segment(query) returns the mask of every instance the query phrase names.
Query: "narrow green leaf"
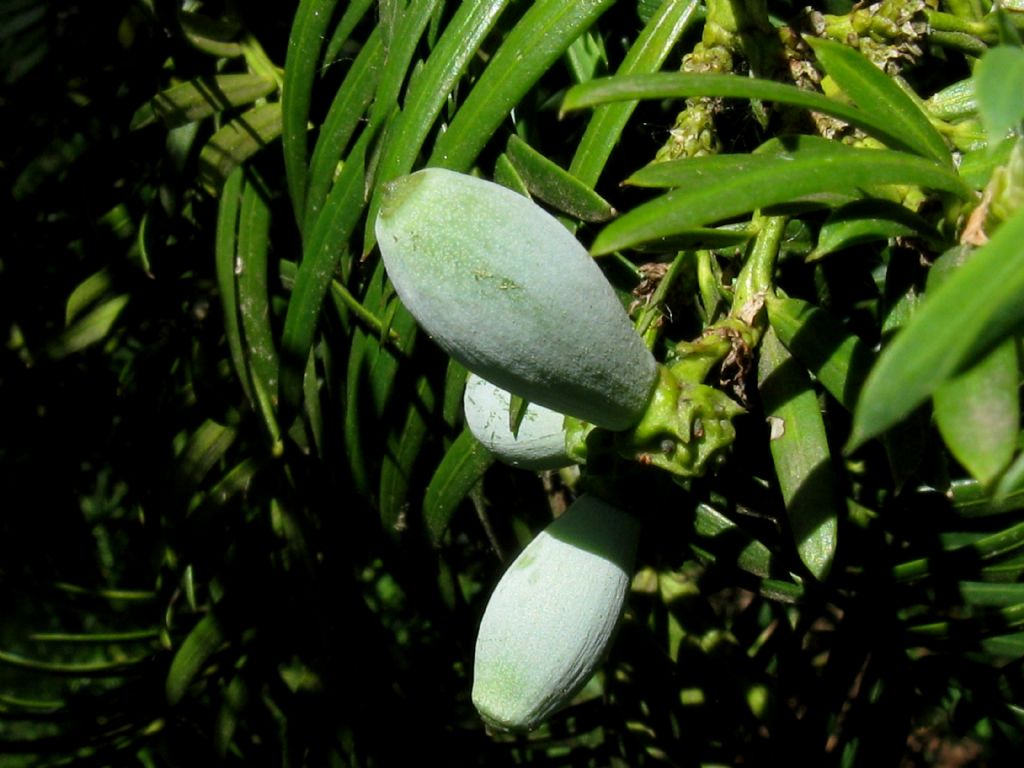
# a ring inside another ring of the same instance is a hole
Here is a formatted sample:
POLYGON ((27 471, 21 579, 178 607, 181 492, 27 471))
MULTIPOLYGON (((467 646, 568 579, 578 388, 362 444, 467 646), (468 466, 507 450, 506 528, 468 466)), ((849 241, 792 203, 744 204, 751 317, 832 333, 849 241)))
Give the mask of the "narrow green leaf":
POLYGON ((386 56, 384 67, 370 112, 369 121, 371 126, 378 126, 398 110, 401 86, 410 77, 410 66, 417 47, 441 0, 420 0, 403 8, 401 4, 396 4, 396 16, 384 26, 386 56))
POLYGON ((363 251, 368 253, 375 241, 373 229, 383 184, 409 172, 423 147, 425 141, 453 89, 507 5, 509 0, 472 0, 461 4, 444 31, 419 74, 410 85, 402 109, 388 133, 381 153, 375 189, 368 211, 363 251))
POLYGON ((48 346, 47 350, 50 357, 61 358, 78 352, 105 339, 111 331, 131 297, 127 294, 119 294, 111 297, 99 303, 83 316, 79 318, 48 346))
POLYGON ((271 319, 267 261, 269 246, 270 211, 257 184, 245 183, 240 206, 236 267, 239 305, 248 361, 251 368, 252 380, 275 405, 278 398, 278 359, 271 319))
POLYGON ((435 543, 439 542, 459 504, 479 481, 495 458, 472 435, 469 431, 465 430, 458 436, 441 461, 426 489, 423 504, 424 518, 428 532, 435 543))
POLYGON ((963 581, 958 584, 959 593, 964 603, 968 605, 1003 607, 1024 603, 1024 584, 998 584, 981 582, 963 581))
POLYGON ((420 376, 417 381, 414 398, 407 408, 404 422, 396 422, 396 426, 387 439, 381 469, 379 499, 381 521, 386 531, 401 531, 406 525, 405 517, 409 508, 409 496, 410 480, 416 464, 430 431, 429 420, 433 414, 436 398, 434 390, 428 377, 420 376))
MULTIPOLYGON (((658 4, 657 11, 651 17, 628 51, 617 71, 618 76, 653 72, 659 69, 684 32, 695 19, 700 8, 699 0, 666 0, 658 4)), ((636 107, 637 101, 600 106, 594 110, 583 136, 578 145, 568 172, 587 185, 595 186, 611 152, 617 143, 625 126, 636 107)))
POLYGON ((113 286, 113 278, 108 269, 104 268, 94 273, 81 282, 71 293, 66 304, 65 315, 65 326, 69 327, 82 317, 110 292, 113 286))
POLYGON ((525 197, 532 199, 525 182, 511 161, 506 153, 502 153, 495 162, 493 180, 497 183, 520 194, 525 197))
POLYGON ((303 374, 319 321, 321 308, 335 271, 340 268, 340 261, 363 208, 364 172, 365 152, 373 133, 365 129, 346 162, 341 175, 331 191, 323 211, 306 243, 288 307, 281 339, 281 367, 280 378, 282 403, 289 408, 295 409, 301 401, 303 374))
POLYGON ((141 630, 117 632, 63 633, 57 632, 33 633, 28 638, 34 642, 64 643, 79 645, 142 642, 147 642, 158 638, 160 633, 158 629, 141 630))
POLYGON ((374 4, 374 0, 353 0, 347 4, 341 19, 338 22, 326 47, 324 57, 324 70, 333 65, 337 62, 345 45, 349 40, 351 33, 359 22, 374 4))
POLYGON ((1024 453, 1020 453, 1000 480, 994 495, 997 501, 1001 502, 1000 506, 1007 503, 1011 504, 1016 508, 1024 507, 1024 453))
POLYGON ((597 79, 571 87, 563 100, 562 112, 621 101, 674 98, 711 97, 752 99, 775 102, 808 109, 839 118, 894 149, 920 154, 918 144, 913 137, 907 138, 887 119, 873 113, 869 113, 823 95, 781 83, 733 75, 676 73, 654 73, 597 79))
MULTIPOLYGON (((453 434, 461 412, 466 379, 469 372, 455 360, 450 358, 446 374, 442 410, 442 417, 446 425, 451 429, 453 434)), ((446 435, 445 447, 447 448, 451 441, 446 435)))
POLYGON ((369 436, 375 434, 367 424, 377 425, 390 404, 400 361, 412 348, 417 336, 415 321, 390 289, 382 262, 378 261, 363 300, 364 305, 378 316, 385 318, 383 327, 395 331, 400 342, 381 344, 381 334, 368 334, 359 329, 355 330, 350 348, 345 395, 345 440, 346 452, 357 488, 366 493, 371 488, 366 444, 369 436))
POLYGON ((155 96, 138 110, 132 118, 130 130, 138 130, 159 120, 168 128, 174 128, 209 117, 228 108, 251 103, 275 91, 276 83, 256 74, 223 74, 211 77, 201 77, 169 88, 155 96))
POLYGON ((988 136, 988 147, 995 148, 1012 129, 1019 127, 1024 117, 1024 90, 1021 86, 1024 81, 1024 48, 1004 46, 998 46, 987 51, 978 63, 974 73, 979 113, 988 136))
MULTIPOLYGON (((966 518, 981 517, 1004 514, 1024 508, 1024 488, 1018 488, 1004 494, 1002 482, 994 493, 984 487, 975 479, 961 479, 952 481, 946 495, 950 500, 957 514, 966 518)), ((1008 470, 1007 478, 1012 470, 1008 470)))
POLYGON ((321 405, 321 389, 317 373, 316 356, 312 349, 308 359, 303 381, 303 401, 306 424, 313 441, 313 447, 319 457, 324 458, 324 415, 321 405))
POLYGON ((831 40, 807 36, 803 39, 810 45, 819 61, 830 76, 863 112, 879 122, 889 122, 892 130, 900 134, 916 153, 948 165, 952 163, 950 153, 942 137, 914 101, 889 77, 864 56, 847 45, 831 40))
POLYGON ((91 589, 76 584, 60 581, 50 583, 52 588, 68 595, 95 597, 110 601, 141 602, 149 602, 155 600, 157 596, 156 592, 149 590, 109 589, 91 589))
MULTIPOLYGON (((1024 632, 981 639, 981 646, 984 651, 993 656, 1010 659, 1017 659, 1024 655, 1024 632)), ((1024 725, 1024 709, 1012 706, 1007 708, 1014 714, 1019 725, 1024 725)))
POLYGON ((241 674, 236 674, 224 690, 223 701, 217 715, 214 737, 214 746, 219 757, 223 759, 231 747, 236 729, 245 708, 249 701, 249 690, 246 680, 241 674))
POLYGON ((974 79, 969 77, 954 83, 940 90, 927 99, 925 103, 929 113, 935 118, 946 121, 958 120, 974 115, 977 110, 977 103, 974 79))
POLYGON ((959 172, 962 178, 976 189, 981 190, 987 185, 996 169, 1009 163, 1018 139, 1008 137, 997 145, 982 148, 965 153, 960 161, 959 172))
MULTIPOLYGON (((953 172, 929 160, 898 152, 849 148, 836 143, 832 151, 794 152, 788 155, 769 156, 752 164, 746 156, 738 156, 735 162, 744 164, 744 171, 736 174, 722 173, 700 185, 675 189, 630 211, 604 228, 594 241, 590 252, 598 255, 675 235, 765 207, 831 193, 859 194, 861 189, 893 184, 922 186, 968 196, 971 191, 953 172)), ((691 173, 685 169, 682 173, 685 184, 691 173)))
POLYGON ((524 141, 514 134, 508 139, 507 156, 532 195, 550 204, 560 211, 582 220, 593 222, 607 221, 616 214, 615 209, 592 189, 531 147, 524 141))
POLYGON ((938 234, 932 225, 904 206, 886 200, 866 200, 853 202, 832 212, 820 230, 816 247, 807 257, 807 261, 814 261, 832 253, 860 244, 899 237, 922 236, 934 240, 938 240, 938 234))
POLYGON ((307 171, 307 131, 313 87, 327 30, 338 0, 301 0, 294 17, 287 47, 281 105, 282 140, 287 184, 296 219, 301 226, 304 218, 307 171))
POLYGON ((801 560, 815 578, 822 582, 829 574, 836 550, 839 506, 826 433, 817 397, 807 376, 770 328, 761 341, 758 375, 758 387, 771 428, 770 448, 791 531, 801 560))
POLYGON ((1019 244, 1024 240, 1024 210, 1020 210, 997 230, 989 243, 977 250, 957 272, 934 291, 929 291, 909 323, 883 351, 859 398, 848 450, 852 450, 892 426, 923 402, 943 382, 981 356, 994 344, 1013 332, 1024 319, 1024 253, 1019 244))
POLYGON ((232 171, 278 137, 281 132, 281 107, 279 103, 270 103, 249 110, 220 128, 208 141, 200 153, 200 176, 203 183, 211 193, 217 194, 232 171))
POLYGON ((372 336, 357 327, 353 332, 349 348, 344 389, 345 405, 343 434, 346 458, 354 489, 363 496, 369 495, 371 488, 370 469, 369 465, 370 453, 365 445, 371 434, 365 428, 365 383, 368 351, 374 340, 372 336))
POLYGON ((150 662, 151 658, 147 656, 125 661, 98 661, 83 663, 58 662, 34 659, 0 650, 0 665, 30 672, 34 674, 86 678, 121 677, 139 674, 142 666, 150 662))
POLYGON ((725 176, 733 176, 748 173, 768 167, 778 167, 778 158, 770 154, 720 154, 651 163, 630 175, 622 184, 648 188, 664 188, 691 187, 707 184, 725 176))
POLYGON ((815 377, 824 388, 848 410, 852 411, 858 394, 873 361, 873 356, 868 345, 855 335, 847 331, 839 321, 825 311, 799 299, 769 297, 766 301, 769 321, 778 338, 815 377))
POLYGON ((185 695, 189 686, 211 657, 225 641, 226 637, 221 625, 211 612, 198 622, 178 648, 171 663, 166 680, 165 689, 166 700, 170 706, 176 705, 185 695))
POLYGON ((177 459, 176 482, 181 492, 186 495, 195 490, 209 471, 219 462, 235 439, 237 432, 234 428, 219 423, 208 418, 189 438, 177 459))
POLYGON ((302 226, 303 236, 308 238, 314 227, 337 175, 350 140, 359 126, 365 112, 371 103, 382 71, 385 52, 379 26, 369 36, 349 69, 332 102, 322 126, 311 157, 306 205, 306 213, 302 226))
POLYGON ((0 714, 16 716, 20 714, 28 713, 33 717, 57 714, 66 706, 65 702, 59 700, 29 699, 13 696, 0 692, 0 714))
POLYGON ((603 39, 588 31, 575 40, 566 51, 565 55, 566 63, 573 81, 578 83, 592 79, 602 65, 607 68, 608 58, 603 39))
POLYGON ((242 29, 240 22, 236 20, 230 21, 212 18, 196 12, 180 11, 177 18, 189 42, 199 50, 218 57, 231 58, 243 55, 242 46, 235 41, 241 37, 242 29))
POLYGON ((526 93, 580 34, 592 24, 613 4, 613 0, 539 0, 531 6, 507 36, 455 116, 446 132, 438 139, 427 165, 444 167, 459 171, 467 171, 486 143, 526 93))
POLYGON ((253 402, 248 369, 243 348, 235 271, 236 270, 237 228, 244 174, 242 167, 237 167, 228 177, 222 190, 218 205, 215 245, 215 266, 224 322, 225 333, 231 358, 237 376, 248 401, 253 402))
POLYGON ((735 567, 762 578, 768 578, 775 570, 773 553, 764 543, 750 535, 719 511, 705 504, 698 504, 695 511, 693 531, 700 556, 705 560, 721 567, 735 567))
POLYGON ((983 485, 991 483, 1010 462, 1016 449, 1020 427, 1020 405, 1018 392, 1020 376, 1016 339, 1010 338, 994 348, 969 368, 950 377, 935 390, 933 397, 936 422, 944 441, 956 459, 983 485))
POLYGON ((926 577, 933 572, 941 573, 942 578, 952 578, 960 574, 972 573, 978 570, 980 561, 992 561, 1016 552, 1024 546, 1024 523, 1019 523, 999 532, 985 536, 974 542, 946 553, 941 557, 921 558, 899 564, 892 569, 893 578, 897 581, 911 581, 926 577))
POLYGON ((1024 604, 1001 608, 992 614, 960 619, 955 619, 907 627, 906 632, 912 636, 941 638, 948 637, 976 637, 982 634, 990 634, 994 632, 1003 632, 1024 625, 1024 604))

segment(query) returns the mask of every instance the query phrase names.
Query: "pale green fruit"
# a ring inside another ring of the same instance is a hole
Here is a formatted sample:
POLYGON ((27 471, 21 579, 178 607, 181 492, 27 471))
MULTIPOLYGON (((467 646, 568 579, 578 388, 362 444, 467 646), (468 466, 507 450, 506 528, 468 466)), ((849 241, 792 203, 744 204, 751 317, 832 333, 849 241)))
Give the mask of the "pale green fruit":
POLYGON ((376 235, 387 272, 402 301, 423 328, 456 360, 488 381, 531 402, 612 430, 626 429, 637 423, 645 410, 656 379, 656 362, 633 328, 617 296, 586 250, 557 220, 529 200, 497 184, 442 169, 427 169, 388 183, 376 223, 376 235))
POLYGON ((533 540, 513 562, 495 588, 485 611, 477 638, 472 699, 481 716, 494 728, 505 730, 531 730, 572 699, 593 675, 612 638, 629 590, 640 526, 633 516, 593 496, 583 495, 533 540))
POLYGON ((463 402, 466 423, 474 437, 503 462, 520 468, 538 470, 562 468, 573 463, 566 454, 564 415, 533 403, 528 404, 515 435, 510 426, 510 393, 471 373, 467 379, 463 402))

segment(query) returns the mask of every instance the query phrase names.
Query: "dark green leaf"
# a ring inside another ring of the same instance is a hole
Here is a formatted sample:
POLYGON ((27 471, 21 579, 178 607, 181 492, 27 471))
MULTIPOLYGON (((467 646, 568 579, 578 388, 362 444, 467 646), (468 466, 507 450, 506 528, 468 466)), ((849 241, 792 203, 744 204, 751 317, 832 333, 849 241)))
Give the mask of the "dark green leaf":
POLYGON ((525 182, 511 161, 506 153, 502 153, 496 160, 493 178, 495 182, 512 190, 530 199, 530 194, 525 182))
POLYGON ((211 192, 217 193, 233 170, 277 138, 281 132, 281 107, 279 103, 270 103, 249 110, 220 128, 209 140, 200 153, 201 180, 211 192))
POLYGON ((374 241, 373 229, 383 184, 410 171, 446 101, 471 60, 507 5, 509 0, 472 0, 461 4, 424 66, 408 89, 408 94, 382 149, 377 177, 378 183, 369 207, 364 242, 364 252, 369 251, 374 241))
POLYGON ((1024 321, 1024 304, 1019 299, 1024 293, 1024 250, 1019 247, 1024 238, 1024 210, 1020 210, 998 230, 988 244, 981 248, 950 278, 934 291, 929 292, 909 323, 883 352, 862 390, 855 414, 853 432, 848 445, 851 450, 887 429, 906 416, 955 373, 979 358, 993 345, 1012 332, 1024 321))
MULTIPOLYGON (((789 155, 769 156, 751 163, 749 156, 735 156, 735 161, 744 171, 733 174, 722 171, 702 184, 676 189, 636 208, 609 224, 595 239, 591 251, 598 255, 675 235, 765 207, 831 193, 859 194, 862 189, 894 184, 905 185, 911 184, 967 195, 971 192, 954 173, 932 161, 899 152, 853 149, 836 143, 832 151, 795 152, 789 155)), ((690 175, 683 162, 679 166, 685 184, 690 175)))
POLYGON ((225 635, 219 622, 213 614, 208 614, 196 624, 177 650, 168 671, 165 688, 165 693, 168 704, 173 707, 183 698, 188 688, 210 658, 225 641, 225 635))
POLYGON ((286 54, 281 106, 282 114, 282 139, 286 176, 290 196, 297 221, 301 224, 304 218, 307 172, 307 131, 313 87, 327 30, 338 0, 302 0, 294 17, 286 54))
POLYGON ((781 83, 733 75, 674 73, 655 73, 641 75, 619 76, 599 79, 574 86, 567 92, 562 105, 563 112, 615 102, 651 99, 706 97, 753 99, 776 102, 820 112, 847 122, 892 148, 919 154, 919 146, 913 137, 907 138, 888 120, 882 116, 866 112, 820 94, 781 83))
POLYGON ((215 248, 215 265, 226 338, 235 372, 246 396, 252 402, 252 394, 243 346, 235 275, 236 261, 238 216, 245 171, 239 166, 229 175, 221 192, 218 208, 215 248))
POLYGON ((1024 584, 1003 584, 963 581, 958 584, 961 597, 966 605, 970 605, 1000 607, 1024 603, 1024 584))
POLYGON ((238 434, 236 430, 208 418, 191 436, 178 457, 177 477, 178 485, 182 492, 187 493, 195 490, 209 471, 219 462, 238 434))
POLYGON ((516 136, 511 135, 507 145, 507 156, 532 195, 550 204, 560 211, 582 220, 594 222, 604 221, 615 216, 615 211, 611 205, 585 184, 542 155, 516 136))
POLYGON ((613 0, 539 0, 530 7, 505 39, 450 124, 449 129, 438 139, 427 165, 466 171, 501 123, 527 92, 578 36, 612 5, 613 0))
POLYGON ((770 448, 790 527, 801 560, 815 578, 822 582, 830 572, 836 549, 839 505, 826 432, 817 398, 806 375, 798 366, 773 331, 769 330, 762 339, 758 372, 758 387, 771 429, 770 448))
POLYGON ((128 293, 111 296, 98 303, 84 315, 80 317, 61 334, 48 348, 48 354, 55 358, 61 358, 78 352, 105 339, 113 328, 119 316, 132 297, 128 293))
MULTIPOLYGON (((683 33, 696 17, 700 4, 695 0, 666 0, 660 4, 630 48, 617 71, 618 75, 649 73, 659 69, 683 33)), ((588 185, 595 186, 607 161, 634 109, 637 101, 600 106, 595 110, 576 149, 568 172, 588 185)))
POLYGON ((224 74, 211 77, 203 77, 176 85, 160 93, 136 112, 131 123, 131 130, 142 128, 159 120, 168 128, 173 128, 211 116, 228 108, 247 104, 272 93, 276 88, 276 83, 259 75, 249 74, 224 74))
POLYGON ((899 204, 883 200, 866 200, 853 202, 832 212, 820 230, 817 245, 806 260, 814 261, 834 252, 865 243, 899 237, 922 236, 933 240, 938 238, 938 234, 931 225, 920 216, 899 204))
POLYGON ((892 130, 900 134, 916 153, 946 164, 951 164, 950 153, 942 137, 917 105, 891 78, 876 67, 870 60, 847 45, 823 38, 808 37, 803 38, 814 51, 819 61, 830 76, 854 102, 860 110, 878 122, 889 122, 892 130))
POLYGON ((346 5, 343 15, 336 26, 326 47, 324 56, 325 70, 337 62, 342 50, 356 26, 374 4, 374 0, 354 0, 346 5))
POLYGON ((270 214, 268 205, 257 185, 248 182, 243 189, 239 217, 239 225, 235 271, 238 287, 238 299, 247 356, 251 368, 252 382, 263 391, 273 404, 277 402, 278 393, 279 364, 271 318, 267 260, 269 248, 270 214))
POLYGON ((404 422, 397 422, 395 430, 388 437, 381 467, 379 501, 381 521, 387 531, 401 531, 406 525, 405 518, 410 506, 409 497, 410 481, 416 463, 422 452, 424 442, 430 433, 430 420, 433 415, 436 397, 430 381, 427 376, 419 376, 414 398, 407 408, 404 422))
POLYGON ((123 661, 98 661, 82 663, 58 662, 34 659, 0 650, 0 665, 43 675, 89 678, 120 677, 137 674, 141 671, 140 667, 150 661, 149 656, 123 661))
POLYGON ((952 454, 984 486, 993 481, 1010 462, 1016 449, 1020 425, 1020 406, 1018 393, 1020 378, 1016 339, 1011 338, 998 345, 969 368, 950 377, 935 390, 933 398, 937 426, 952 454))
POLYGON ((979 61, 974 73, 979 113, 987 133, 989 147, 993 148, 1006 138, 1008 133, 1024 120, 1024 90, 1021 86, 1024 81, 1024 48, 999 46, 988 51, 979 61))
POLYGON ((701 558, 722 567, 732 566, 762 578, 768 578, 774 571, 774 556, 765 544, 747 533, 722 513, 706 504, 697 504, 693 529, 701 558))
POLYGON ((439 542, 459 504, 482 477, 495 458, 472 435, 469 431, 465 429, 453 443, 438 466, 426 490, 423 503, 424 518, 428 532, 435 543, 439 542))
POLYGON ((840 322, 823 310, 801 300, 769 297, 766 301, 769 321, 778 338, 815 377, 827 391, 849 410, 853 409, 857 395, 870 368, 873 358, 868 345, 844 328, 840 322))
POLYGON ((306 213, 302 226, 303 233, 307 238, 312 232, 336 177, 347 147, 373 97, 382 70, 385 53, 380 29, 376 28, 367 39, 348 71, 332 102, 317 139, 310 164, 308 187, 306 199, 306 213))
POLYGON ((342 255, 348 247, 348 240, 356 225, 364 204, 364 156, 372 133, 366 129, 347 159, 341 175, 332 189, 314 229, 307 240, 286 315, 281 341, 282 364, 280 376, 282 403, 295 409, 301 400, 303 374, 319 321, 322 304, 342 255))

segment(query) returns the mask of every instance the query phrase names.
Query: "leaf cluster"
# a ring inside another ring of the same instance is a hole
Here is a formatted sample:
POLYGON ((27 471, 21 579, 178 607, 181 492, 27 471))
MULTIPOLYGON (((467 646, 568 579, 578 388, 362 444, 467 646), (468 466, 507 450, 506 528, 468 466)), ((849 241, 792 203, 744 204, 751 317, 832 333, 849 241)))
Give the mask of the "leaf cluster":
POLYGON ((767 762, 785 745, 791 763, 840 765, 929 760, 942 749, 996 765, 1022 749, 1024 481, 1020 409, 1020 335, 1024 313, 1024 102, 1009 73, 1022 71, 1021 13, 980 2, 833 4, 801 13, 789 2, 509 0, 310 0, 265 11, 239 3, 3 1, 5 79, 4 246, 0 251, 0 317, 3 327, 0 553, 0 749, 6 765, 401 764, 411 747, 451 765, 693 765, 767 762), (529 737, 489 736, 469 702, 474 630, 503 564, 586 484, 576 471, 539 475, 501 466, 464 428, 460 407, 466 373, 422 335, 389 286, 372 231, 384 182, 429 165, 491 177, 549 207, 592 251, 659 360, 671 360, 712 331, 744 322, 752 334, 711 367, 708 381, 743 404, 731 457, 718 474, 682 482, 647 465, 618 465, 616 483, 645 524, 630 606, 608 661, 571 706, 529 737))

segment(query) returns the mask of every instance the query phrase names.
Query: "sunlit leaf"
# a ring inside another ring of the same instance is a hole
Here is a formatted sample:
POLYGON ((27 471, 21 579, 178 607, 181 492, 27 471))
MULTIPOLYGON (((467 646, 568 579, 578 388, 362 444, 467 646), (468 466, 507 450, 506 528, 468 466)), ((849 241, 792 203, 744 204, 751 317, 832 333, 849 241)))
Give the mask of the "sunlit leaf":
POLYGON ((532 148, 524 141, 513 135, 509 140, 507 147, 508 157, 532 195, 550 204, 560 211, 585 221, 604 221, 615 216, 615 211, 610 204, 582 182, 532 148))
POLYGON ((612 5, 612 0, 542 0, 532 5, 509 34, 464 102, 447 130, 438 140, 431 154, 428 165, 466 171, 500 124, 527 91, 582 32, 612 5))
POLYGON ((279 103, 270 103, 249 110, 220 128, 209 140, 200 153, 200 163, 203 183, 213 192, 219 191, 225 180, 233 170, 277 138, 281 131, 281 108, 279 103))
POLYGON ((758 371, 758 388, 771 429, 770 448, 792 535, 801 560, 813 576, 820 581, 828 577, 837 547, 839 505, 826 432, 817 397, 808 378, 773 332, 769 331, 762 339, 758 371))
POLYGON ((715 158, 707 162, 718 171, 702 183, 691 184, 692 173, 683 160, 677 166, 683 186, 631 210, 604 228, 592 244, 591 252, 598 255, 671 236, 770 206, 832 193, 859 194, 861 190, 892 184, 913 184, 968 196, 969 190, 952 171, 931 161, 900 152, 852 149, 836 143, 831 151, 816 150, 805 154, 759 156, 755 162, 747 155, 732 156, 737 172, 727 172, 728 162, 715 158))
POLYGON ((980 60, 974 74, 979 113, 988 135, 989 148, 993 148, 1006 138, 1011 129, 1019 126, 1024 118, 1024 93, 1019 86, 1024 80, 1024 48, 1005 46, 998 46, 989 50, 980 60))
POLYGON ((160 120, 167 128, 173 128, 211 116, 226 109, 251 103, 274 92, 277 84, 259 75, 249 74, 225 74, 212 77, 203 77, 176 85, 160 93, 137 111, 131 122, 132 130, 141 128, 160 120))
POLYGON ((1024 287, 1024 251, 1018 246, 1024 237, 1024 210, 1020 210, 998 230, 988 244, 976 251, 962 267, 936 290, 929 293, 909 323, 883 352, 867 380, 859 398, 848 448, 852 449, 889 428, 914 409, 955 373, 979 358, 993 345, 1017 328, 1024 319, 1024 305, 1020 300, 1024 287))
POLYGON ((888 122, 893 130, 899 133, 916 153, 950 164, 950 153, 942 137, 915 102, 867 58, 850 47, 832 40, 807 36, 803 38, 813 50, 826 71, 862 111, 878 123, 888 122))

